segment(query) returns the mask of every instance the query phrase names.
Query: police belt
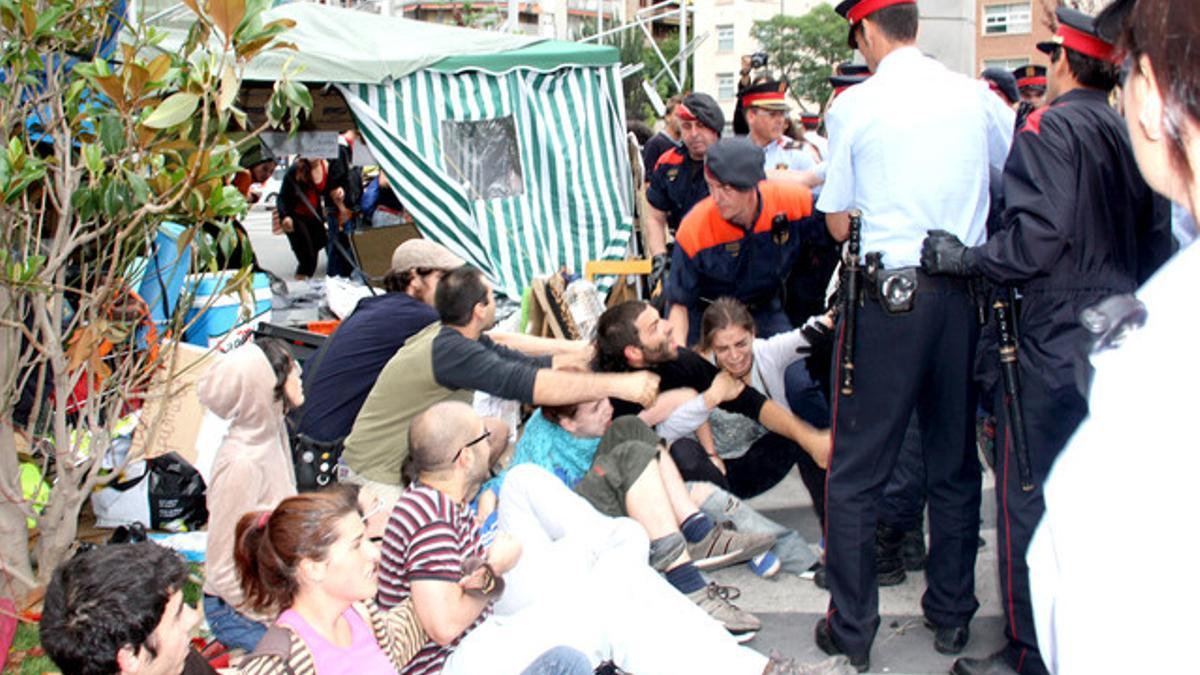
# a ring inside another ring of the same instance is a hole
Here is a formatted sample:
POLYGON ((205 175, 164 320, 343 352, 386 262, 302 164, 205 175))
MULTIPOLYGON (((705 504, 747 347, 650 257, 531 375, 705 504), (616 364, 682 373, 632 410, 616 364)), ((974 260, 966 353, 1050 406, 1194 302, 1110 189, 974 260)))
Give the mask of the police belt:
POLYGON ((866 297, 879 302, 888 313, 895 314, 911 311, 918 295, 933 293, 955 293, 967 295, 971 292, 967 278, 945 275, 927 275, 920 267, 874 268, 868 265, 863 269, 864 281, 863 287, 866 297))

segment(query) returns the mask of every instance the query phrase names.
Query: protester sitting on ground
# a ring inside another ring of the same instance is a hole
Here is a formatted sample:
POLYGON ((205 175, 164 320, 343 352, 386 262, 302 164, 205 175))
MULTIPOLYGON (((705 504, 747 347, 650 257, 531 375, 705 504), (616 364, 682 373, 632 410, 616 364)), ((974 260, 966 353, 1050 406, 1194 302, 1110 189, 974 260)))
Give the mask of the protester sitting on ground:
POLYGON ((411 600, 420 623, 431 638, 403 673, 508 674, 551 645, 570 645, 588 656, 592 665, 611 659, 618 668, 637 673, 748 673, 845 672, 845 660, 830 660, 819 671, 772 661, 738 645, 720 625, 676 591, 645 564, 649 544, 642 528, 628 519, 606 517, 540 467, 522 465, 509 472, 499 503, 500 532, 486 550, 473 515, 464 505, 489 475, 489 456, 481 441, 488 428, 466 403, 445 400, 417 415, 410 428, 409 446, 418 478, 397 502, 383 540, 379 601, 387 607, 411 600), (477 582, 482 594, 467 590, 477 582), (531 543, 527 550, 518 541, 531 543))
MULTIPOLYGON (((820 522, 824 524, 824 492, 825 472, 810 455, 788 439, 768 430, 756 420, 720 409, 710 411, 693 404, 680 409, 671 419, 674 424, 693 429, 708 420, 712 429, 711 440, 682 438, 671 445, 671 453, 685 480, 714 483, 742 498, 754 497, 771 488, 798 466, 820 522)), ((802 327, 764 339, 757 337, 754 319, 744 305, 735 299, 722 297, 708 306, 701 318, 701 336, 697 351, 725 372, 816 426, 829 426, 829 410, 821 393, 806 386, 788 386, 785 375, 790 365, 803 361, 814 341, 826 339, 832 324, 828 317, 814 318, 802 327)))
POLYGON ((296 433, 320 442, 342 441, 349 433, 355 420, 382 368, 413 335, 437 321, 438 316, 434 307, 434 294, 441 276, 463 264, 461 259, 439 244, 417 237, 404 242, 393 251, 391 267, 383 282, 387 293, 363 298, 322 347, 306 364, 304 381, 305 403, 295 416, 296 433))
MULTIPOLYGON (((435 303, 442 322, 433 324, 411 337, 382 370, 345 441, 343 480, 365 485, 388 505, 398 499, 404 481, 401 469, 407 454, 408 427, 415 415, 433 403, 448 399, 469 400, 475 390, 534 405, 574 403, 604 395, 649 404, 657 394, 658 377, 649 373, 601 374, 558 371, 554 367, 580 363, 580 354, 532 357, 497 344, 483 332, 494 324, 495 302, 491 287, 479 270, 465 265, 444 276, 436 288, 435 303)), ((491 452, 494 459, 504 450, 508 434, 507 425, 497 419, 489 422, 491 452)))
POLYGON ((199 380, 197 390, 200 403, 231 424, 216 456, 207 488, 208 530, 205 555, 204 614, 215 637, 227 647, 252 650, 265 631, 267 618, 246 609, 234 562, 234 531, 239 518, 248 511, 269 509, 296 492, 294 467, 284 418, 285 410, 303 404, 299 368, 281 340, 263 339, 219 356, 199 380))
MULTIPOLYGON (((663 392, 686 387, 700 392, 707 390, 719 372, 718 368, 691 350, 678 349, 671 325, 649 304, 639 301, 629 301, 610 308, 599 319, 594 343, 595 353, 594 368, 601 372, 652 372, 660 376, 663 392)), ((807 451, 819 467, 827 467, 830 450, 830 438, 827 430, 819 430, 794 415, 786 408, 752 387, 745 387, 737 397, 719 405, 723 409, 757 421, 768 430, 788 439, 807 451)), ((638 414, 640 404, 614 400, 614 415, 638 414)))
MULTIPOLYGON (((723 624, 738 640, 749 639, 761 628, 761 621, 725 599, 737 589, 725 591, 701 577, 699 569, 715 569, 747 561, 769 550, 775 539, 770 535, 739 532, 699 511, 668 454, 660 451, 661 440, 637 415, 612 420, 612 407, 607 398, 594 401, 564 406, 545 406, 534 412, 517 442, 511 467, 532 463, 553 473, 602 514, 613 517, 629 516, 642 525, 651 540, 649 562, 669 583, 723 624)), ((484 486, 483 495, 499 493, 507 470, 484 486)), ((717 378, 726 384, 724 396, 731 397, 741 390, 731 378, 717 378)))
POLYGON ((38 630, 42 647, 62 672, 77 675, 112 675, 118 673, 151 673, 163 675, 211 675, 216 672, 190 646, 190 633, 199 621, 199 613, 183 599, 183 586, 187 578, 187 567, 177 553, 151 542, 105 546, 73 556, 55 570, 45 594, 38 630))
MULTIPOLYGON (((271 511, 245 513, 237 524, 237 569, 248 604, 257 611, 278 617, 255 651, 239 667, 245 675, 292 675, 332 673, 384 673, 401 671, 428 639, 408 601, 384 611, 373 601, 378 585, 379 547, 365 536, 364 519, 355 487, 345 486, 318 493, 309 493, 288 498, 271 511)), ((564 667, 550 671, 529 670, 533 673, 548 672, 584 675, 589 672, 582 653, 553 655, 560 667, 573 662, 575 669, 564 667)))

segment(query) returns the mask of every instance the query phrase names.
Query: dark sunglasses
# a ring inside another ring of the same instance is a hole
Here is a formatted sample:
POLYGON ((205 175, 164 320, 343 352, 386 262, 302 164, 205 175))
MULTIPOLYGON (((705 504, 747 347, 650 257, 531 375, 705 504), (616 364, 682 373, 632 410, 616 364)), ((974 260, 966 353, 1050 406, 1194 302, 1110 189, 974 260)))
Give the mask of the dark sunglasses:
POLYGON ((485 429, 483 433, 460 448, 451 460, 450 464, 456 463, 463 451, 469 447, 470 447, 488 439, 491 433, 489 429, 485 429))

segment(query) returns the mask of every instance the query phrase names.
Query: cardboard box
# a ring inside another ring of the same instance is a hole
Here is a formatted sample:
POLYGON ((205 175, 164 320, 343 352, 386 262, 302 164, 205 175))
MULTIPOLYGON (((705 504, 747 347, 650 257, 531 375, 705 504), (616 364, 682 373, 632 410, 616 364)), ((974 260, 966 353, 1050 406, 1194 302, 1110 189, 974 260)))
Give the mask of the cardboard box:
POLYGON ((194 465, 197 459, 196 443, 206 408, 198 400, 196 384, 211 362, 212 355, 209 349, 185 343, 175 343, 173 347, 164 345, 162 367, 154 379, 144 403, 138 427, 133 436, 131 451, 138 458, 145 449, 145 457, 153 457, 174 451, 194 465), (175 351, 174 376, 168 379, 167 367, 170 362, 172 347, 175 351), (151 429, 157 419, 157 429, 151 429))

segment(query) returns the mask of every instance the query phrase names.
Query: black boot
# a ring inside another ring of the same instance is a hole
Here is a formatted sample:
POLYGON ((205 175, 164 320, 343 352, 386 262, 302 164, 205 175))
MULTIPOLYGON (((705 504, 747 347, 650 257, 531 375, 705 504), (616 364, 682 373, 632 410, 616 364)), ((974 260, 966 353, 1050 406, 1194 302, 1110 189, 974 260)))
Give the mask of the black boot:
POLYGON ((904 533, 900 553, 905 571, 916 571, 924 569, 927 555, 923 529, 919 527, 904 533))
POLYGON ((904 582, 906 578, 905 567, 901 551, 905 535, 903 531, 878 523, 876 530, 876 560, 878 584, 881 587, 898 585, 904 582))

